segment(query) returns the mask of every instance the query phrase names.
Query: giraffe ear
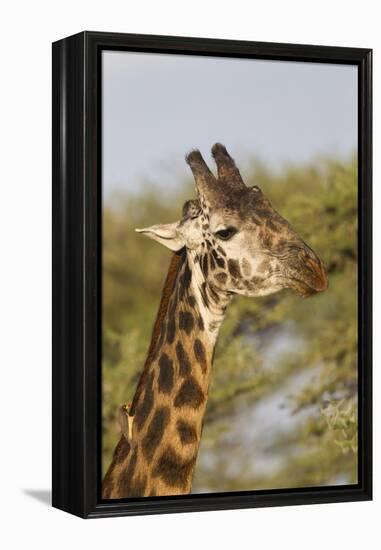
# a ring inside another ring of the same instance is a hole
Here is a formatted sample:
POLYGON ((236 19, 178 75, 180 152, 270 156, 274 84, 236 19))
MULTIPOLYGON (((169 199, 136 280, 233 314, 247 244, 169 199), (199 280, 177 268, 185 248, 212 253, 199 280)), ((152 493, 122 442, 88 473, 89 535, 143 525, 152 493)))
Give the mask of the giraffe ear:
POLYGON ((185 241, 181 232, 179 229, 179 222, 175 222, 170 224, 161 224, 155 225, 145 228, 140 229, 136 229, 136 232, 141 233, 154 240, 162 244, 168 248, 173 251, 177 251, 185 246, 185 241))

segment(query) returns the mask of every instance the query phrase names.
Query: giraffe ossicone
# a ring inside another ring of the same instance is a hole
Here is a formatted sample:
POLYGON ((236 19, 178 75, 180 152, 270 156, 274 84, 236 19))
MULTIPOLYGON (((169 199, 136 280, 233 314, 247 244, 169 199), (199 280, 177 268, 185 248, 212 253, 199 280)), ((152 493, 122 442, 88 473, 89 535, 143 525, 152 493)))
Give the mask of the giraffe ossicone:
POLYGON ((211 150, 217 166, 217 177, 211 172, 198 149, 191 152, 185 157, 195 179, 197 198, 184 203, 181 220, 167 224, 157 224, 137 231, 162 244, 174 252, 164 288, 147 359, 130 411, 134 421, 128 429, 129 437, 122 437, 114 453, 114 457, 103 483, 103 498, 189 494, 200 441, 207 399, 214 348, 220 327, 230 300, 236 294, 251 297, 268 295, 288 287, 304 297, 326 290, 328 285, 327 276, 321 260, 274 208, 259 188, 246 186, 236 165, 224 146, 217 143, 211 150))

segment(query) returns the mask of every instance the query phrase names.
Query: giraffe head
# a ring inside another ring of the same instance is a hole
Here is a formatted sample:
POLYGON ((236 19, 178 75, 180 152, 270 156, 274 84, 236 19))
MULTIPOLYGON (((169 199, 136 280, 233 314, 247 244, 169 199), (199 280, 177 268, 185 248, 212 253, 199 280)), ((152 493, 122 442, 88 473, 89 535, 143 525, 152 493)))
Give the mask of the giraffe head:
POLYGON ((185 202, 182 219, 174 223, 154 226, 139 230, 175 251, 186 247, 199 266, 206 283, 221 291, 249 296, 262 296, 274 293, 284 288, 291 288, 301 295, 308 296, 326 289, 328 284, 326 273, 322 263, 316 254, 293 229, 289 223, 274 209, 259 187, 246 187, 237 167, 224 146, 217 143, 212 147, 212 154, 217 166, 217 179, 210 170, 198 150, 193 151, 185 157, 195 179, 197 199, 185 202))

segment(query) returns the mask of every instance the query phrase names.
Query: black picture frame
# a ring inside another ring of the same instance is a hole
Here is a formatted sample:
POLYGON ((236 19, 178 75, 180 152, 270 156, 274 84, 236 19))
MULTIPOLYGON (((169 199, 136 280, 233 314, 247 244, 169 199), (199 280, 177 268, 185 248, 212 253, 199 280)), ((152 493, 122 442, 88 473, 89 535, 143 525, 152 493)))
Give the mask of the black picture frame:
POLYGON ((368 500, 372 498, 372 217, 372 49, 268 43, 210 39, 94 32, 83 32, 53 43, 53 146, 53 419, 53 506, 81 517, 88 518, 144 514, 211 510, 368 500), (358 244, 359 272, 358 294, 359 360, 359 468, 357 485, 164 497, 147 497, 125 501, 102 501, 100 497, 101 379, 101 172, 101 52, 106 49, 191 55, 350 64, 358 66, 358 213, 359 221, 358 244))

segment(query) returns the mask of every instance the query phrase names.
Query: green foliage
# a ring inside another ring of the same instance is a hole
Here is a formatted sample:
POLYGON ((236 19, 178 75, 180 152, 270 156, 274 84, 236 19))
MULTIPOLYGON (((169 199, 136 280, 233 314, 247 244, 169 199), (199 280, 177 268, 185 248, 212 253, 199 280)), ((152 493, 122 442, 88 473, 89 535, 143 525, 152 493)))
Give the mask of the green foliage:
MULTIPOLYGON (((357 164, 355 159, 347 162, 322 159, 309 165, 285 168, 281 174, 275 174, 259 163, 252 163, 247 184, 260 186, 276 208, 323 260, 329 272, 329 290, 323 294, 304 300, 289 291, 258 299, 234 298, 218 339, 203 437, 193 487, 194 491, 220 491, 357 483, 357 164)), ((193 196, 191 181, 187 181, 169 196, 146 186, 138 196, 118 195, 104 206, 103 282, 103 466, 107 467, 119 433, 116 421, 117 408, 121 403, 131 401, 148 348, 150 335, 170 257, 167 249, 134 233, 134 228, 178 219, 183 201, 193 196)))

